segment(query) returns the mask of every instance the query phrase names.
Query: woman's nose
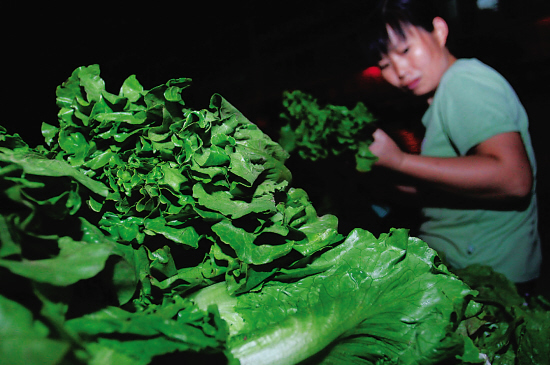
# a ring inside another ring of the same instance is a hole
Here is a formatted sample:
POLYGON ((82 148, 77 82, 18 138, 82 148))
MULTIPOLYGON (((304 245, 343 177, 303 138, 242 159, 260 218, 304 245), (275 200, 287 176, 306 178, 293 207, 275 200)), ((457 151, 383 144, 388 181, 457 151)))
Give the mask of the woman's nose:
POLYGON ((405 62, 401 61, 399 62, 394 63, 395 72, 399 79, 403 79, 406 75, 406 73, 407 67, 405 62))
POLYGON ((403 57, 394 57, 392 61, 393 66, 394 70, 399 79, 403 79, 406 76, 408 68, 408 61, 403 57))

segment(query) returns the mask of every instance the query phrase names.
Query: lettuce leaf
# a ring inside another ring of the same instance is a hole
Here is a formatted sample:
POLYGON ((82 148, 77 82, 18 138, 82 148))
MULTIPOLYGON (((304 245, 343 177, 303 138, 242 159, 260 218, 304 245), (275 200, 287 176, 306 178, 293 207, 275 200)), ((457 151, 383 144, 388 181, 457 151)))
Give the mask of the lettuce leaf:
POLYGON ((464 308, 477 305, 470 300, 476 293, 450 272, 439 261, 434 251, 428 248, 424 242, 408 236, 407 230, 395 230, 377 239, 367 231, 356 229, 339 245, 325 252, 305 267, 278 276, 263 286, 261 292, 249 292, 236 297, 230 296, 223 282, 201 290, 190 297, 202 308, 218 303, 222 317, 228 322, 231 336, 228 343, 230 353, 242 364, 294 364, 307 359, 313 364, 363 363, 368 364, 397 361, 404 364, 435 364, 460 358, 465 362, 480 362, 479 353, 468 338, 457 335, 454 331, 464 316, 464 308), (258 308, 270 308, 266 312, 258 308))
POLYGON ((90 354, 96 359, 102 359, 102 364, 119 364, 120 362, 137 365, 151 363, 154 357, 168 353, 193 350, 211 351, 220 347, 226 340, 227 326, 220 318, 215 307, 208 308, 205 312, 199 310, 181 297, 175 297, 172 301, 167 301, 161 305, 150 305, 144 311, 132 313, 116 307, 108 307, 100 311, 67 321, 66 326, 69 330, 87 338, 87 348, 90 354), (109 359, 105 361, 104 357, 106 353, 111 354, 109 359))

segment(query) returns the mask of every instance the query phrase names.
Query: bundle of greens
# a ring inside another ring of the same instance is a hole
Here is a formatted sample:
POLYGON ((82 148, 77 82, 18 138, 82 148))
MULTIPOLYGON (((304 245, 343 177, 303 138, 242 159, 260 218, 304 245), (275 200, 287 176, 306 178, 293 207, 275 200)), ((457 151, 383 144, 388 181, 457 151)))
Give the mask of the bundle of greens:
POLYGON ((329 105, 321 106, 313 96, 296 89, 295 91, 283 93, 283 106, 286 110, 279 116, 284 124, 280 131, 280 137, 279 142, 284 149, 290 153, 297 152, 301 158, 312 161, 351 152, 355 155, 357 171, 368 172, 377 158, 371 153, 368 147, 372 141, 372 134, 375 128, 376 118, 369 112, 364 104, 360 102, 351 110, 344 106, 329 105))
POLYGON ((0 358, 9 364, 148 364, 183 361, 219 354, 228 364, 379 364, 383 363, 434 364, 443 362, 476 363, 484 362, 469 336, 460 334, 462 322, 479 318, 482 307, 474 299, 476 292, 445 268, 433 250, 402 228, 377 236, 358 228, 346 236, 339 234, 335 215, 318 216, 305 191, 290 186, 291 174, 284 165, 287 153, 219 95, 213 95, 208 109, 191 109, 181 97, 191 80, 178 78, 146 92, 132 75, 124 83, 118 96, 107 92, 97 66, 79 67, 57 91, 59 123, 42 125, 47 147, 30 148, 20 137, 0 128, 0 279, 0 358))

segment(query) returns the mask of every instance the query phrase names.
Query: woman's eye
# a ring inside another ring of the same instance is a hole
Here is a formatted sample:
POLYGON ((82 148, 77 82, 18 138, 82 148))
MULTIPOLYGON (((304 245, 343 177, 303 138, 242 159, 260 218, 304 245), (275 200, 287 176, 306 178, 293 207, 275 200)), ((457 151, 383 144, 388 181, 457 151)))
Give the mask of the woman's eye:
POLYGON ((407 47, 403 49, 401 53, 404 54, 408 53, 409 51, 409 47, 407 47))
POLYGON ((377 65, 380 70, 382 70, 388 68, 390 66, 390 62, 388 58, 385 57, 380 60, 379 61, 377 65))

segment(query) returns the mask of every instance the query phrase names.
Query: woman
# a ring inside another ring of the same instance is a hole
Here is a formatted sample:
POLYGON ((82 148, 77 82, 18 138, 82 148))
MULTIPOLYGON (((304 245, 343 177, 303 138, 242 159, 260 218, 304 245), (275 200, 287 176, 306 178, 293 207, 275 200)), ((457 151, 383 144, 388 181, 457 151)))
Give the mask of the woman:
POLYGON ((527 115, 515 92, 506 80, 493 69, 476 59, 457 59, 446 46, 449 29, 447 23, 426 0, 382 0, 371 23, 369 49, 385 80, 394 86, 426 100, 427 108, 422 120, 426 130, 420 155, 405 153, 381 128, 375 131, 370 149, 378 158, 376 165, 399 173, 411 179, 413 185, 399 188, 404 191, 419 194, 423 205, 424 222, 420 225, 419 236, 433 248, 444 255, 451 267, 462 268, 476 263, 490 266, 496 271, 505 275, 520 287, 538 278, 541 261, 541 250, 537 224, 536 163, 529 133, 527 115))

